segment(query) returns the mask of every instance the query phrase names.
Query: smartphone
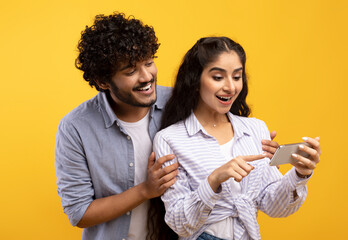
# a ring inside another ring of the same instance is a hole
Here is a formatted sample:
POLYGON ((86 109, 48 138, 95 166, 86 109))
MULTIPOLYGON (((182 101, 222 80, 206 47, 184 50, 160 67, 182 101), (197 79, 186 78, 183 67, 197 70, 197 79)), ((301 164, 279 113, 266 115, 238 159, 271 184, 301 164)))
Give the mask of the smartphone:
POLYGON ((278 147, 271 160, 269 164, 272 166, 273 166, 290 163, 293 164, 297 162, 297 160, 293 159, 291 155, 294 153, 302 156, 308 158, 310 155, 305 152, 300 150, 299 147, 301 144, 311 147, 308 143, 302 142, 303 143, 298 143, 281 145, 278 147))

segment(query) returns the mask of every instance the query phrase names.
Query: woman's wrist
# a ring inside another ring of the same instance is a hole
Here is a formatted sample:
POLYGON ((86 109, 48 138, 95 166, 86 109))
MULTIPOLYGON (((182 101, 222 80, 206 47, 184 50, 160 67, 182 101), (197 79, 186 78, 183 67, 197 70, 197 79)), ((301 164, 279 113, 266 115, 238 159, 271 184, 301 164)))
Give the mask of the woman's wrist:
POLYGON ((295 169, 295 171, 298 177, 305 179, 310 177, 312 174, 312 172, 308 174, 303 174, 299 173, 297 169, 295 169))
POLYGON ((220 185, 220 182, 219 184, 215 176, 214 172, 212 173, 208 176, 208 182, 212 190, 216 193, 217 193, 220 185))

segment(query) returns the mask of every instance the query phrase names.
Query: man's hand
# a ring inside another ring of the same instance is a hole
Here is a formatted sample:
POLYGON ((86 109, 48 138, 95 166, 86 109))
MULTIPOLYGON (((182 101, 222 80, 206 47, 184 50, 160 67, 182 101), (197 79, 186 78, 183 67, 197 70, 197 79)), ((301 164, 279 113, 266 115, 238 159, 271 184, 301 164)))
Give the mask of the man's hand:
POLYGON ((276 131, 272 131, 270 134, 271 140, 263 140, 261 141, 262 145, 262 149, 268 158, 271 159, 273 156, 276 150, 279 146, 279 144, 273 140, 276 136, 277 135, 276 131))
POLYGON ((147 180, 121 193, 102 198, 95 199, 88 207, 84 215, 77 226, 83 228, 94 226, 114 219, 122 215, 138 206, 142 203, 151 198, 157 197, 163 194, 166 189, 173 185, 176 179, 175 177, 178 173, 177 167, 180 164, 176 163, 162 169, 162 164, 173 159, 175 155, 167 155, 155 161, 155 155, 153 152, 148 159, 147 180))
POLYGON ((160 196, 171 186, 175 183, 176 179, 176 175, 179 173, 177 169, 179 165, 177 162, 164 168, 161 166, 166 162, 171 160, 175 157, 173 154, 164 156, 160 158, 156 161, 154 152, 153 151, 148 159, 147 178, 145 182, 144 181, 145 188, 144 194, 148 199, 160 196))

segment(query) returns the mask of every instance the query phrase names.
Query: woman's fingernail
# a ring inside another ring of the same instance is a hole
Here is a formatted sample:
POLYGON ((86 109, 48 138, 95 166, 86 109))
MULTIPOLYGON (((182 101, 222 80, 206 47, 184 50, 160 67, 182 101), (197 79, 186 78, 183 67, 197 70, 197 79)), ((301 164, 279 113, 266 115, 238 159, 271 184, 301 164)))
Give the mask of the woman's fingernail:
POLYGON ((293 153, 292 156, 296 158, 297 156, 298 155, 293 153))
POLYGON ((305 141, 309 140, 308 139, 308 137, 303 137, 302 139, 305 141))
POLYGON ((300 150, 301 149, 304 149, 304 145, 300 144, 302 145, 299 145, 300 150))

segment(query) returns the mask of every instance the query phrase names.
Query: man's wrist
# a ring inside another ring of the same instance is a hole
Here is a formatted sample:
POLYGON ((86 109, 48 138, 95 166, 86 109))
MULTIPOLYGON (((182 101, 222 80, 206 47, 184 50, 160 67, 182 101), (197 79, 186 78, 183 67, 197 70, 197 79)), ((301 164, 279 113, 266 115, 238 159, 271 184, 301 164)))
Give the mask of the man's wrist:
POLYGON ((145 182, 143 182, 139 184, 135 187, 139 188, 138 190, 140 194, 142 199, 147 200, 151 199, 153 197, 151 196, 150 195, 147 187, 147 183, 145 182))

